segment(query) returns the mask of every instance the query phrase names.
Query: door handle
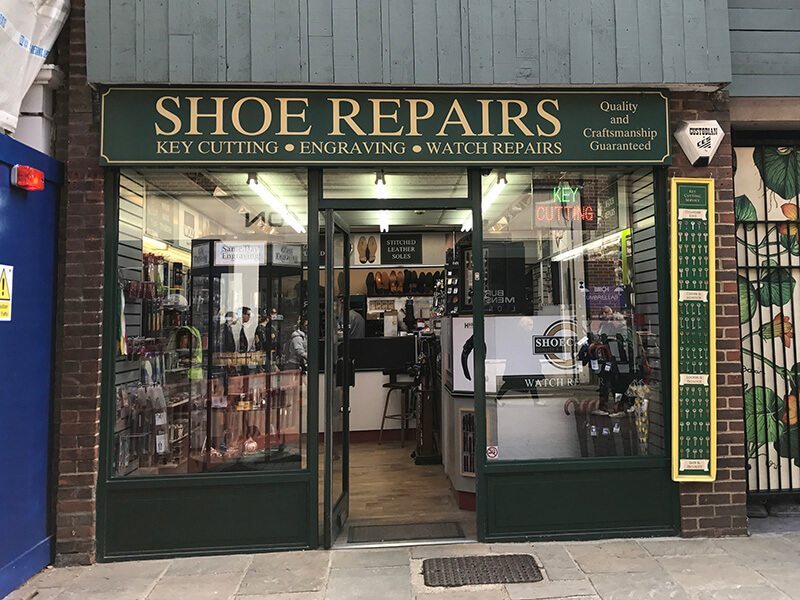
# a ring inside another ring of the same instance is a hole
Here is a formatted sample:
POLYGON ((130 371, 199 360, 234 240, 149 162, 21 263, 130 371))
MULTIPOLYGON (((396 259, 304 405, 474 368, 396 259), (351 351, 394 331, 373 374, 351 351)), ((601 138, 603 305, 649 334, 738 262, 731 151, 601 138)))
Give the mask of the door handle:
POLYGON ((335 385, 338 387, 342 387, 344 384, 344 362, 342 358, 338 358, 335 367, 335 385))

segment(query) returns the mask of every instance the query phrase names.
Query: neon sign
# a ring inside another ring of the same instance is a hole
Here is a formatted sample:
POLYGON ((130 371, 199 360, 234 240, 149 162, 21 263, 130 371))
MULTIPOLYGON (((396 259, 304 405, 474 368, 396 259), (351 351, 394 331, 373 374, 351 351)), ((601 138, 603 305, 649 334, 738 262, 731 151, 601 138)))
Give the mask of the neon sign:
POLYGON ((552 189, 552 198, 554 202, 562 204, 569 204, 578 202, 580 199, 580 186, 572 188, 570 184, 562 182, 552 189))

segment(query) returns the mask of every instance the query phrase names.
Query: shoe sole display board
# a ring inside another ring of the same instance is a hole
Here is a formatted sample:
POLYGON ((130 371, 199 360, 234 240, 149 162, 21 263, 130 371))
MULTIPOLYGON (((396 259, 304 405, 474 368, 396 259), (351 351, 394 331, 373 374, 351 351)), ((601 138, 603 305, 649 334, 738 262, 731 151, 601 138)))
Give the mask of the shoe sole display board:
POLYGON ((714 179, 673 178, 671 182, 671 225, 670 229, 672 309, 672 480, 677 481, 713 481, 716 477, 716 387, 714 205, 714 179))

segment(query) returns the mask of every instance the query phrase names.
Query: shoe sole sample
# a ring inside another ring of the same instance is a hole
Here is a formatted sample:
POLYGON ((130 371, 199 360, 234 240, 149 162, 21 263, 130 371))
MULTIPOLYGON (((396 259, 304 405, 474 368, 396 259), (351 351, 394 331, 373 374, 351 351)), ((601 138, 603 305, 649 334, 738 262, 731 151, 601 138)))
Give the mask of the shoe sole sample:
POLYGON ((395 293, 401 294, 405 291, 404 282, 405 275, 403 271, 397 271, 396 276, 396 288, 397 292, 395 293))
POLYGON ((396 293, 397 289, 397 278, 396 273, 393 269, 389 275, 388 282, 389 280, 389 289, 390 293, 396 293))
POLYGON ((374 263, 376 258, 376 254, 378 245, 376 240, 374 236, 369 236, 367 241, 368 261, 370 263, 374 263))
POLYGON ((360 236, 357 245, 358 258, 360 263, 364 264, 368 261, 368 256, 366 255, 367 245, 367 241, 365 236, 360 236))
POLYGON ((345 279, 344 272, 340 272, 337 276, 337 280, 338 290, 339 294, 344 294, 345 279))
POLYGON ((375 275, 375 283, 377 295, 382 295, 384 290, 384 285, 382 272, 378 271, 375 275))

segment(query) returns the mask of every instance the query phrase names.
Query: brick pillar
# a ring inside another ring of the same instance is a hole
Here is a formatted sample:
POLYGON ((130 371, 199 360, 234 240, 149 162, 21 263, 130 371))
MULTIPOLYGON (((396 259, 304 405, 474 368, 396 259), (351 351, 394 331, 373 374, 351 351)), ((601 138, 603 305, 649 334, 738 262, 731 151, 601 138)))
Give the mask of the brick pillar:
POLYGON ((680 483, 681 529, 683 536, 710 536, 747 534, 744 424, 738 299, 736 277, 736 252, 731 138, 727 91, 715 94, 697 93, 679 93, 671 95, 670 118, 674 128, 680 120, 715 119, 720 123, 726 135, 710 167, 692 168, 674 138, 672 145, 673 166, 669 170, 670 177, 702 177, 715 179, 717 330, 717 453, 718 459, 717 480, 712 483, 680 483))
POLYGON ((89 564, 95 561, 96 484, 98 471, 103 291, 103 265, 104 215, 103 170, 98 166, 99 148, 99 117, 94 108, 93 92, 86 83, 86 65, 84 0, 72 0, 71 15, 57 43, 58 62, 65 74, 65 83, 56 95, 57 157, 65 163, 66 175, 61 197, 60 221, 55 390, 55 443, 57 455, 55 500, 56 520, 55 561, 57 565, 89 564))

